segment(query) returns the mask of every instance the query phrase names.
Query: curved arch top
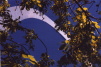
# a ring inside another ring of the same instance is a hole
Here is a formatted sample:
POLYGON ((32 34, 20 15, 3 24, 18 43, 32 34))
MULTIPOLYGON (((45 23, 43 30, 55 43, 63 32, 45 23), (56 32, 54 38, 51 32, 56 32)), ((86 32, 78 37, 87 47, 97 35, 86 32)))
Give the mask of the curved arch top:
MULTIPOLYGON (((48 17, 45 15, 43 15, 44 19, 43 20, 42 16, 40 16, 39 12, 38 14, 34 13, 34 9, 30 9, 28 12, 26 9, 22 10, 20 10, 20 6, 13 6, 15 7, 11 7, 7 9, 10 10, 10 14, 11 14, 13 19, 15 19, 19 17, 20 15, 20 21, 26 19, 31 18, 35 18, 41 20, 45 22, 54 28, 55 26, 54 20, 53 22, 49 17, 48 17)), ((67 40, 71 39, 67 37, 63 31, 57 31, 67 40)), ((40 12, 38 10, 35 11, 40 12)), ((1 25, 0 27, 1 29, 1 25)))

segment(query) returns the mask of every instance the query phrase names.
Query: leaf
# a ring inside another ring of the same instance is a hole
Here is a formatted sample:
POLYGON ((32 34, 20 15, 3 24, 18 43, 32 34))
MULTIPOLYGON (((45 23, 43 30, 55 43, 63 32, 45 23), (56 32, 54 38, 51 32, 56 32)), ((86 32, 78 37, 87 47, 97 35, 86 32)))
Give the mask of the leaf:
POLYGON ((95 36, 92 36, 92 39, 95 39, 95 36))
POLYGON ((68 20, 68 24, 71 24, 70 20, 69 22, 68 20))
POLYGON ((86 11, 89 9, 85 7, 83 9, 86 11))
POLYGON ((93 22, 95 21, 91 22, 94 24, 96 28, 100 28, 100 25, 99 27, 98 22, 93 22))
POLYGON ((96 43, 96 41, 92 39, 92 43, 96 43))
POLYGON ((28 54, 28 58, 33 61, 37 62, 35 58, 33 57, 35 56, 29 55, 28 54))
MULTIPOLYGON (((86 11, 89 9, 85 7, 84 6, 83 10, 86 11)), ((77 11, 82 11, 82 9, 81 8, 77 8, 77 11)))
POLYGON ((82 14, 82 18, 83 22, 86 22, 86 16, 83 12, 82 14))
POLYGON ((64 0, 64 2, 68 2, 68 0, 64 0))
POLYGON ((65 43, 69 43, 69 40, 65 40, 65 43))
POLYGON ((100 26, 96 24, 95 26, 96 28, 100 28, 100 26))
POLYGON ((37 0, 37 3, 41 3, 41 1, 37 0))
POLYGON ((24 58, 28 58, 28 55, 22 54, 23 59, 24 58))
POLYGON ((91 46, 97 47, 97 44, 93 44, 92 42, 91 46))
POLYGON ((22 54, 23 59, 24 58, 28 58, 32 64, 36 64, 37 62, 35 58, 33 57, 35 56, 29 55, 22 54))
POLYGON ((76 17, 79 21, 81 19, 81 15, 77 15, 76 17))
POLYGON ((71 35, 70 31, 69 33, 68 31, 67 35, 71 35))
POLYGON ((93 24, 97 25, 99 23, 92 21, 93 24))
POLYGON ((42 5, 40 4, 37 5, 40 7, 42 7, 42 5))
POLYGON ((3 6, 0 6, 0 11, 2 11, 3 10, 3 6))

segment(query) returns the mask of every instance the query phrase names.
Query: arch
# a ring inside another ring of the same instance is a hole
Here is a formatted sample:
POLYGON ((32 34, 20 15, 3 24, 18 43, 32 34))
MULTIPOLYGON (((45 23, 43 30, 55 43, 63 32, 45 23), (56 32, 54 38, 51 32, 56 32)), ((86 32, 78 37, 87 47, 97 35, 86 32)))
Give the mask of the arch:
MULTIPOLYGON (((41 20, 45 22, 55 29, 56 30, 54 27, 55 27, 55 25, 54 21, 51 20, 48 16, 44 15, 43 16, 43 17, 39 15, 41 14, 37 13, 39 14, 34 13, 34 9, 30 9, 28 12, 26 9, 22 10, 21 11, 19 6, 13 6, 15 7, 11 7, 7 9, 10 10, 10 14, 11 14, 13 19, 15 19, 19 17, 20 15, 20 21, 26 19, 31 18, 35 18, 41 20), (42 18, 44 17, 44 19, 42 18)), ((66 40, 71 39, 67 37, 63 31, 58 31, 66 40)), ((35 11, 40 12, 38 10, 35 11)), ((1 29, 1 25, 0 27, 1 29)))

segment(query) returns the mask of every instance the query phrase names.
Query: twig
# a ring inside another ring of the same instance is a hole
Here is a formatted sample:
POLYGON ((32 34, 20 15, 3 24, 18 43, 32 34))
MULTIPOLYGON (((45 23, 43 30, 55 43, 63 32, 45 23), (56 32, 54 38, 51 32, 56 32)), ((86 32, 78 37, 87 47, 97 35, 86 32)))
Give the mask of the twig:
POLYGON ((46 50, 47 55, 48 54, 48 50, 45 43, 38 37, 38 40, 42 43, 46 50))
POLYGON ((30 52, 21 44, 19 44, 12 40, 8 39, 6 39, 12 42, 21 46, 30 54, 30 52))

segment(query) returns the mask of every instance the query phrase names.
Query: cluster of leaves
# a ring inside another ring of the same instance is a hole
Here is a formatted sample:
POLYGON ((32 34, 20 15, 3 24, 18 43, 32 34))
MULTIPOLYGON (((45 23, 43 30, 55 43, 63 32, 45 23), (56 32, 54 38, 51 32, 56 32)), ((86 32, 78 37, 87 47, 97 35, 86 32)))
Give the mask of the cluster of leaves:
POLYGON ((74 64, 74 66, 78 66, 76 65, 81 64, 82 67, 92 66, 96 66, 96 64, 100 66, 101 61, 100 57, 101 59, 101 54, 99 52, 101 49, 101 36, 99 31, 97 30, 101 27, 98 24, 98 22, 95 22, 91 20, 90 16, 91 16, 89 12, 88 13, 88 8, 81 6, 78 1, 74 0, 74 1, 79 7, 75 10, 74 15, 74 16, 73 18, 73 13, 72 15, 71 13, 73 22, 77 22, 76 23, 75 25, 71 24, 70 25, 70 21, 66 22, 68 23, 62 24, 64 23, 60 21, 61 25, 63 24, 64 26, 62 26, 66 28, 63 28, 63 32, 65 30, 67 34, 68 37, 70 37, 70 40, 65 40, 59 49, 64 51, 63 52, 65 55, 62 57, 61 58, 58 62, 60 67, 64 65, 64 66, 70 64, 74 64), (98 34, 98 35, 94 33, 97 32, 98 34))
MULTIPOLYGON (((33 8, 39 10, 42 15, 46 13, 50 5, 52 6, 50 8, 57 17, 58 15, 58 17, 55 21, 57 29, 57 30, 61 30, 64 31, 70 39, 71 40, 65 40, 60 47, 59 50, 62 50, 64 54, 64 56, 63 56, 59 59, 58 64, 59 67, 66 66, 69 64, 74 64, 74 66, 76 66, 81 63, 81 67, 86 67, 90 66, 93 67, 99 65, 99 67, 101 66, 101 53, 99 52, 101 49, 101 34, 98 29, 100 28, 99 24, 98 23, 100 19, 98 18, 93 17, 88 10, 90 10, 86 7, 83 7, 88 4, 94 3, 94 1, 86 0, 22 0, 21 4, 20 2, 21 9, 22 11, 25 7, 26 10, 30 10, 30 8, 33 8), (96 22, 91 20, 96 20, 96 22), (97 33, 99 34, 94 34, 97 33)), ((54 65, 54 60, 50 59, 47 52, 47 48, 46 51, 46 53, 42 53, 40 61, 35 61, 37 60, 33 57, 25 46, 27 45, 29 48, 30 49, 34 49, 33 44, 33 40, 39 39, 43 44, 45 47, 45 45, 38 37, 35 33, 34 30, 27 29, 20 25, 21 22, 19 21, 20 17, 14 20, 13 21, 12 17, 7 9, 10 6, 7 0, 1 0, 0 3, 0 16, 2 19, 2 20, 0 19, 0 25, 1 25, 6 29, 0 31, 0 45, 2 48, 2 62, 2 67, 23 67, 21 66, 27 67, 31 67, 35 66, 36 67, 48 67, 52 65, 54 65), (25 33, 24 39, 26 40, 25 43, 26 44, 20 44, 13 40, 13 37, 10 35, 17 32, 19 30, 25 33), (31 65, 32 63, 34 65, 31 65), (31 64, 29 64, 30 62, 31 64)), ((100 4, 98 4, 97 6, 98 8, 100 4)), ((37 13, 36 10, 35 13, 37 13)))
POLYGON ((21 4, 20 2, 21 9, 22 11, 25 7, 27 9, 25 10, 30 10, 30 8, 33 8, 38 10, 43 14, 45 14, 47 12, 47 8, 51 5, 51 1, 49 0, 22 0, 21 4))

